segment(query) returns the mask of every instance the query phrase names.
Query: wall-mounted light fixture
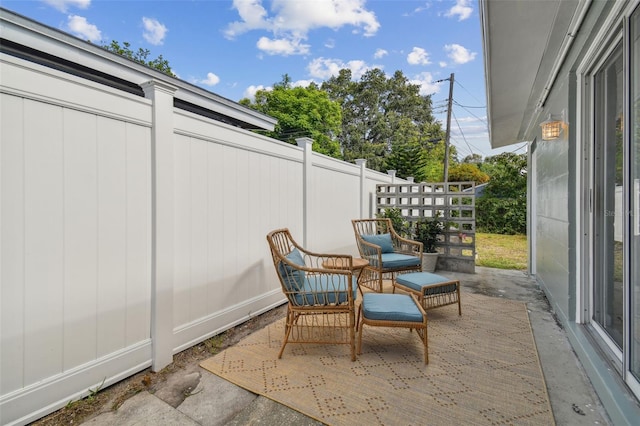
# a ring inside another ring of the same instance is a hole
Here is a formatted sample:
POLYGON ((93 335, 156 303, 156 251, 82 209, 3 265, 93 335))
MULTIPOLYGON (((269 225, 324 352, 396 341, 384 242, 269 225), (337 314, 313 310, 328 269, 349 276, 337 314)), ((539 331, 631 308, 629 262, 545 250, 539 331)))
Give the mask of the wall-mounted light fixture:
POLYGON ((555 115, 549 114, 547 120, 546 120, 540 124, 542 131, 542 140, 548 141, 553 140, 559 139, 564 129, 567 125, 564 118, 564 109, 561 115, 555 115))

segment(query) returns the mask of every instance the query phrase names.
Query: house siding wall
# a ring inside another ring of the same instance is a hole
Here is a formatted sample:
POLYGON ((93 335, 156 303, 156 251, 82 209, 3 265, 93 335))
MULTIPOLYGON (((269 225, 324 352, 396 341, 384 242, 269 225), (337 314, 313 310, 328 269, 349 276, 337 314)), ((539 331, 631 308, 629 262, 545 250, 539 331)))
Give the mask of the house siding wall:
POLYGON ((569 286, 569 248, 570 244, 569 225, 569 203, 568 190, 570 178, 568 170, 569 154, 567 141, 539 141, 535 153, 537 162, 536 181, 537 196, 536 211, 537 220, 536 237, 536 250, 537 254, 536 263, 537 280, 553 298, 557 308, 566 316, 569 306, 568 290, 569 286))
POLYGON ((577 271, 582 265, 576 265, 575 258, 578 242, 576 238, 576 210, 582 201, 581 194, 576 193, 576 184, 581 178, 578 171, 576 150, 581 149, 586 140, 585 138, 577 139, 578 112, 577 97, 580 91, 576 81, 576 70, 593 43, 595 35, 609 13, 613 2, 602 2, 594 1, 591 5, 580 29, 563 63, 543 108, 539 115, 541 121, 549 114, 557 115, 564 111, 566 119, 569 123, 567 131, 561 140, 551 141, 542 141, 540 127, 536 126, 533 132, 526 137, 530 140, 537 139, 535 182, 537 193, 537 208, 535 214, 537 219, 536 238, 536 278, 545 290, 554 308, 564 321, 576 321, 576 313, 577 271))
POLYGON ((586 72, 587 59, 592 60, 604 53, 607 43, 622 32, 621 21, 612 15, 621 11, 627 3, 595 1, 590 4, 589 10, 561 67, 557 78, 541 112, 540 117, 565 111, 565 118, 569 124, 565 140, 544 142, 540 140, 540 131, 529 135, 530 141, 537 137, 535 181, 538 207, 535 212, 538 224, 535 230, 537 239, 536 276, 566 332, 572 345, 591 381, 613 424, 635 424, 640 414, 640 406, 623 381, 618 371, 603 354, 594 337, 578 310, 587 311, 589 302, 588 269, 593 265, 589 255, 588 241, 592 238, 585 209, 589 206, 589 180, 586 170, 592 166, 590 117, 585 115, 590 109, 579 82, 586 72))

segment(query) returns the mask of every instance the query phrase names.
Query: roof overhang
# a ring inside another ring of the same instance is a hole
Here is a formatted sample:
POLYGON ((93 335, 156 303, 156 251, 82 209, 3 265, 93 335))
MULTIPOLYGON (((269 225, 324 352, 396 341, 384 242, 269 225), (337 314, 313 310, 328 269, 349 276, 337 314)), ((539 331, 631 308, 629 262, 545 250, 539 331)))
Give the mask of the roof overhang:
POLYGON ((547 94, 552 87, 571 39, 576 35, 571 33, 576 25, 578 12, 583 13, 590 2, 580 0, 511 1, 479 0, 482 35, 488 120, 491 147, 496 148, 531 140, 534 136, 532 123, 536 123, 547 94))
POLYGON ((277 119, 251 109, 201 88, 148 67, 106 50, 98 46, 4 9, 0 7, 0 27, 1 39, 9 41, 66 61, 76 63, 84 67, 129 83, 139 86, 151 80, 161 81, 178 88, 174 96, 179 101, 211 111, 215 116, 228 117, 227 121, 248 129, 274 130, 277 119))

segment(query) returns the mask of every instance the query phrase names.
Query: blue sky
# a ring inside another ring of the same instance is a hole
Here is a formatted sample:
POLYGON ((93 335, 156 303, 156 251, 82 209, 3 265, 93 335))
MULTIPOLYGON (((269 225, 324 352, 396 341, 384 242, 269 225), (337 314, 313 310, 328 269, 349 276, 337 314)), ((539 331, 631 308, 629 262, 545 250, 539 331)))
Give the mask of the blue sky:
POLYGON ((287 73, 296 85, 306 85, 311 81, 322 83, 343 68, 350 68, 356 80, 368 69, 381 67, 389 76, 400 69, 408 79, 421 86, 421 94, 431 94, 437 118, 445 125, 449 81, 439 81, 455 74, 451 143, 457 147, 460 159, 473 152, 485 156, 518 149, 520 145, 492 151, 488 138, 480 24, 477 2, 470 0, 209 0, 25 0, 20 1, 2 0, 2 7, 96 44, 108 44, 112 40, 130 43, 133 49, 150 49, 152 58, 162 54, 180 78, 234 101, 251 96, 259 89, 269 88, 287 73))

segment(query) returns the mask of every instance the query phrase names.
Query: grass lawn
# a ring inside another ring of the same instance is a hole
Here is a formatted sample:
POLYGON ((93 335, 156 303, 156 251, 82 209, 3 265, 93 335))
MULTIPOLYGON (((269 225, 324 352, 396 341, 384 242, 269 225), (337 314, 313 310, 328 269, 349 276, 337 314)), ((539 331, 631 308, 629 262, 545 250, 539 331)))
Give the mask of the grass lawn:
POLYGON ((507 235, 480 233, 476 233, 476 250, 477 254, 476 261, 476 265, 480 266, 504 269, 526 270, 527 266, 527 239, 526 235, 507 235))

